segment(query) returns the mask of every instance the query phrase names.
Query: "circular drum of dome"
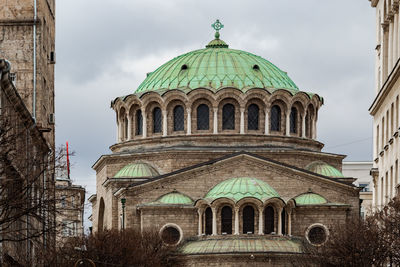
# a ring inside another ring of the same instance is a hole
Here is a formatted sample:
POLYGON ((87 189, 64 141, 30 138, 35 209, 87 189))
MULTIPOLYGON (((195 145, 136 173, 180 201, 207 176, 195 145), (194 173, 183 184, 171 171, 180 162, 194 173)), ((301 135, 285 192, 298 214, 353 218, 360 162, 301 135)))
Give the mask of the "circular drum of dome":
POLYGON ((323 245, 327 240, 328 236, 328 230, 325 225, 319 224, 318 223, 309 226, 306 232, 306 237, 310 244, 317 246, 323 245))
POLYGON ((160 235, 162 240, 165 244, 173 246, 179 244, 182 238, 182 230, 177 225, 173 224, 167 224, 163 226, 160 231, 160 235))

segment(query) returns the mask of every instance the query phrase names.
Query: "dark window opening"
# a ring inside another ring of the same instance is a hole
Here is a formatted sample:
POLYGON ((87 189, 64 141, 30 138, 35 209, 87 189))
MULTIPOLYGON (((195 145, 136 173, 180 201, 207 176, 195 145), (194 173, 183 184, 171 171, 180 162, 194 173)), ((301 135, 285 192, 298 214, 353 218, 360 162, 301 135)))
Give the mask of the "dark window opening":
POLYGON ((209 109, 207 105, 203 104, 202 104, 197 107, 197 130, 209 130, 209 109))
POLYGON ((155 107, 153 111, 153 133, 159 133, 161 132, 162 124, 162 116, 161 109, 159 107, 155 107))
POLYGON ((286 233, 286 213, 285 209, 283 209, 281 215, 281 221, 282 225, 280 226, 282 227, 281 230, 282 234, 285 235, 286 233))
POLYGON ((258 130, 259 128, 259 107, 255 104, 251 104, 248 108, 248 130, 258 130))
POLYGON ((161 236, 163 242, 169 245, 175 245, 179 242, 180 238, 180 234, 179 230, 174 227, 167 227, 162 231, 161 236))
POLYGON ((224 206, 221 211, 221 233, 232 234, 232 209, 228 206, 224 206))
POLYGON ((179 105, 175 107, 173 111, 174 117, 174 131, 183 131, 184 129, 184 110, 182 106, 179 105))
POLYGON ((271 131, 280 131, 281 125, 281 110, 279 106, 275 105, 271 108, 271 131))
POLYGON ((211 235, 212 233, 212 211, 210 207, 208 207, 205 211, 205 234, 207 235, 211 235))
POLYGON ((136 115, 136 135, 142 135, 143 129, 143 119, 141 110, 137 110, 136 115))
POLYGON ((235 128, 235 107, 231 104, 227 104, 223 106, 222 114, 223 116, 222 123, 222 129, 225 130, 234 130, 235 128))
POLYGON ((181 66, 181 70, 185 70, 188 69, 188 66, 185 64, 181 66))
POLYGON ((245 234, 250 233, 254 233, 254 213, 255 215, 254 208, 251 206, 245 206, 243 210, 243 233, 245 234))
POLYGON ((311 116, 309 112, 307 112, 305 119, 306 132, 306 136, 307 138, 311 138, 311 116))
POLYGON ((311 244, 317 245, 321 245, 322 244, 326 241, 327 237, 327 235, 325 229, 321 226, 315 226, 309 230, 308 235, 308 240, 309 240, 311 244))
POLYGON ((129 127, 128 123, 128 119, 126 116, 124 119, 124 139, 127 140, 129 139, 128 134, 128 125, 129 127))
POLYGON ((269 234, 273 232, 274 232, 274 211, 273 207, 269 206, 265 208, 264 213, 264 232, 265 234, 269 234))
POLYGON ((256 64, 254 65, 253 66, 253 70, 259 70, 260 69, 258 65, 256 64))
POLYGON ((297 133, 297 109, 294 107, 291 108, 290 119, 290 132, 293 133, 297 133))

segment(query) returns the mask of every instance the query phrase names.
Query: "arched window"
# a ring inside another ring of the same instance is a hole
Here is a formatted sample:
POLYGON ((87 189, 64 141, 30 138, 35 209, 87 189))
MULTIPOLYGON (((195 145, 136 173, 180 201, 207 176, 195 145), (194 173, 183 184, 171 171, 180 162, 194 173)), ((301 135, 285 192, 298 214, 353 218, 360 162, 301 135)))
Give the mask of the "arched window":
POLYGON ((210 207, 208 207, 205 211, 205 234, 207 235, 211 235, 212 233, 212 211, 210 207))
POLYGON ((271 108, 271 131, 280 131, 281 125, 281 110, 279 106, 275 105, 271 108))
POLYGON ((202 104, 197 107, 197 130, 209 130, 209 108, 207 105, 203 104, 202 104))
POLYGON ((280 226, 282 227, 281 230, 282 234, 285 235, 286 233, 286 213, 285 209, 283 209, 281 215, 281 221, 282 225, 280 226))
POLYGON ((235 107, 231 104, 227 104, 223 106, 222 115, 222 129, 225 130, 231 130, 235 129, 235 107))
POLYGON ((312 122, 311 115, 309 111, 307 111, 305 119, 306 135, 307 138, 311 138, 312 135, 311 130, 312 122))
POLYGON ((98 220, 98 232, 99 232, 103 231, 104 227, 104 216, 105 206, 103 198, 101 196, 100 201, 99 207, 98 220))
POLYGON ((136 111, 136 135, 142 135, 143 129, 143 119, 141 110, 140 109, 136 111))
POLYGON ((294 107, 291 108, 290 119, 290 132, 293 133, 297 133, 297 109, 294 107))
POLYGON ((248 130, 258 130, 259 128, 259 109, 258 105, 254 104, 251 104, 248 108, 248 130))
POLYGON ((228 206, 224 206, 221 211, 221 233, 232 234, 232 211, 231 207, 228 206))
POLYGON ((245 206, 243 210, 243 233, 245 234, 250 233, 254 233, 254 208, 251 206, 245 206))
POLYGON ((155 107, 153 111, 153 133, 159 133, 161 132, 162 124, 162 116, 161 109, 159 107, 155 107))
POLYGON ((174 109, 173 111, 174 119, 174 131, 183 131, 184 129, 184 110, 182 106, 181 105, 177 105, 174 109))
POLYGON ((127 140, 129 139, 128 134, 128 117, 125 117, 124 120, 124 139, 127 140))
POLYGON ((274 211, 273 207, 269 206, 264 209, 264 232, 265 234, 269 234, 273 232, 274 232, 274 211))

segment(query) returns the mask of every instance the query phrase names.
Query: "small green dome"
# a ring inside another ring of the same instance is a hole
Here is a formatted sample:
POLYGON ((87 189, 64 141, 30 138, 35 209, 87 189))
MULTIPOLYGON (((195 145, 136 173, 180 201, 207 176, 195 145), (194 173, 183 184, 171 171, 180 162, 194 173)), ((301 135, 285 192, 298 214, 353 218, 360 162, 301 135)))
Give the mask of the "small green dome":
POLYGON ((169 204, 193 204, 193 200, 189 197, 188 196, 183 194, 176 191, 173 191, 162 196, 156 200, 156 203, 169 204))
POLYGON ((145 163, 132 163, 134 164, 129 164, 120 169, 114 177, 115 178, 135 178, 150 177, 154 177, 159 175, 159 173, 151 166, 145 163))
POLYGON ((216 91, 221 88, 226 87, 233 87, 243 91, 253 88, 280 89, 286 89, 294 93, 299 91, 295 83, 290 79, 286 73, 267 60, 259 56, 241 50, 229 49, 227 44, 218 38, 216 38, 209 43, 206 48, 193 51, 179 56, 169 61, 161 66, 153 72, 149 73, 147 77, 140 85, 135 93, 140 94, 151 91, 155 91, 162 93, 169 90, 178 89, 187 93, 194 89, 202 87, 216 91))
POLYGON ((309 164, 305 167, 305 169, 318 174, 329 177, 334 178, 343 178, 344 176, 339 170, 332 166, 324 162, 320 161, 316 161, 309 164))
POLYGON ((255 178, 243 177, 238 178, 232 178, 224 181, 220 183, 215 186, 206 194, 205 199, 214 200, 220 198, 229 198, 238 201, 242 199, 247 197, 251 197, 256 198, 262 201, 275 197, 279 197, 279 194, 271 187, 265 182, 255 178))
POLYGON ((325 198, 318 194, 312 192, 308 192, 295 197, 296 206, 297 205, 314 205, 325 204, 328 202, 325 198))

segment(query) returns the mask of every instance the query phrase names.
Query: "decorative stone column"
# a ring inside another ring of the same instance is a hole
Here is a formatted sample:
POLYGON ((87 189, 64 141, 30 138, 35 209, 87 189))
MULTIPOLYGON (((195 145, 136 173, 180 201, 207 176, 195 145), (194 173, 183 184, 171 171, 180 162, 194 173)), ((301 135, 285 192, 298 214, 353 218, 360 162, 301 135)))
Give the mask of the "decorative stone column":
POLYGON ((302 132, 301 137, 305 138, 306 136, 306 125, 305 120, 306 122, 305 117, 306 119, 306 114, 307 113, 303 114, 302 119, 302 132))
POLYGON ((116 141, 118 144, 119 140, 119 127, 120 129, 119 125, 119 121, 117 119, 116 132, 116 141))
POLYGON ((127 135, 126 140, 131 140, 132 138, 132 122, 133 118, 130 117, 128 112, 126 115, 127 116, 128 126, 128 132, 127 130, 128 137, 127 135))
POLYGON ((213 132, 214 134, 218 134, 218 107, 214 107, 216 108, 213 108, 214 113, 213 118, 213 132))
POLYGON ((164 110, 163 115, 163 135, 164 137, 167 136, 168 125, 167 124, 167 110, 164 110))
POLYGON ((212 235, 217 235, 217 211, 216 207, 212 207, 211 210, 212 208, 212 235))
POLYGON ((142 138, 146 138, 147 136, 147 117, 145 109, 144 108, 140 111, 142 111, 142 138))
POLYGON ((258 231, 259 235, 263 235, 264 233, 264 221, 263 210, 263 206, 259 206, 258 208, 259 214, 259 227, 258 231))
POLYGON ((317 125, 317 119, 315 114, 313 121, 313 125, 312 129, 313 127, 312 134, 312 139, 316 139, 317 135, 317 127, 316 123, 317 125))
POLYGON ((191 135, 191 108, 188 108, 187 111, 187 135, 191 135))
POLYGON ((235 207, 234 209, 235 215, 235 222, 234 233, 235 235, 239 235, 239 207, 235 207))
POLYGON ((290 210, 289 209, 287 213, 288 215, 288 229, 287 233, 290 237, 291 235, 291 228, 292 230, 291 221, 291 215, 292 211, 290 210))
POLYGON ((244 134, 245 125, 244 120, 244 108, 240 108, 240 134, 244 134))
POLYGON ((202 219, 202 215, 203 211, 202 209, 198 209, 198 216, 199 220, 198 225, 198 235, 201 236, 202 234, 203 225, 201 224, 203 223, 202 219))
POLYGON ((278 235, 282 235, 282 208, 280 208, 282 207, 278 208, 278 226, 277 233, 278 235))
POLYGON ((265 110, 265 134, 268 135, 269 133, 269 110, 267 107, 265 110))
POLYGON ((290 136, 290 112, 288 111, 286 115, 286 136, 290 136))

